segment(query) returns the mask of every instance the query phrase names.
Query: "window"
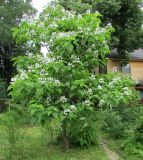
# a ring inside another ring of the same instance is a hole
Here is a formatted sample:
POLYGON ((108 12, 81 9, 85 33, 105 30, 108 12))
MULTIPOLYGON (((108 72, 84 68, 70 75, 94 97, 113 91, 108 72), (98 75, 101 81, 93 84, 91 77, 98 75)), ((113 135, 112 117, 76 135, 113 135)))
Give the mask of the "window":
POLYGON ((130 64, 127 64, 123 66, 122 67, 121 69, 123 74, 130 74, 131 72, 130 64))
POLYGON ((143 90, 139 90, 139 94, 141 98, 142 100, 143 98, 143 90))

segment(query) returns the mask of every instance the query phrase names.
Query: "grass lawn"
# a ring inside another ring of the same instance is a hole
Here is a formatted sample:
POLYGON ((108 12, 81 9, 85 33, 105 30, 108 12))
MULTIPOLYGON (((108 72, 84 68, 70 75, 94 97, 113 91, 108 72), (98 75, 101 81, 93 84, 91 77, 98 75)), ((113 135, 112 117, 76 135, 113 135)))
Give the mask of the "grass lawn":
POLYGON ((81 149, 79 148, 71 149, 65 153, 61 146, 55 143, 56 144, 50 144, 49 141, 49 134, 45 134, 47 133, 40 127, 35 126, 29 127, 26 126, 19 130, 20 131, 17 130, 14 134, 10 134, 12 136, 8 136, 9 130, 5 130, 5 126, 0 125, 0 160, 5 160, 9 159, 14 160, 108 160, 103 150, 103 149, 98 146, 93 146, 87 149, 81 149), (13 142, 12 140, 14 137, 16 142, 11 144, 11 147, 8 142, 8 138, 9 138, 9 140, 13 142), (9 153, 11 150, 12 156, 13 157, 9 157, 9 153))

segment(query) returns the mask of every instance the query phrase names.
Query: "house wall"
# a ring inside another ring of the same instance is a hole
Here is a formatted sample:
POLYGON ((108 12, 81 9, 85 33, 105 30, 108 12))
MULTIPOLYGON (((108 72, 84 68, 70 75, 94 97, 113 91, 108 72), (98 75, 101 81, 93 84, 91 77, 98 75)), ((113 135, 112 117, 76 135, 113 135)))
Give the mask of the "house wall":
MULTIPOLYGON (((131 77, 136 81, 143 80, 143 61, 130 61, 129 64, 130 64, 131 72, 131 77)), ((114 67, 118 67, 117 68, 120 73, 121 70, 120 65, 120 61, 114 60, 112 60, 108 59, 107 62, 107 73, 112 72, 114 67)))
POLYGON ((131 69, 131 77, 135 80, 143 80, 143 62, 142 61, 138 61, 134 62, 133 61, 129 62, 131 69))
POLYGON ((108 59, 107 62, 107 73, 112 72, 114 70, 115 66, 119 72, 120 70, 120 62, 118 61, 108 59))

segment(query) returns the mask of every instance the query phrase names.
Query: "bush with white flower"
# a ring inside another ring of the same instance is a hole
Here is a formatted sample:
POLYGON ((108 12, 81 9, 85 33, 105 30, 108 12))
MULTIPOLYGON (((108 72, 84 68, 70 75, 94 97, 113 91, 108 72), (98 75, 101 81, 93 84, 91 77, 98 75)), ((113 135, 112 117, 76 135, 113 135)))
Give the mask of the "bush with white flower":
POLYGON ((27 23, 23 21, 18 28, 14 30, 14 36, 17 37, 17 42, 31 47, 34 51, 37 50, 37 53, 28 53, 24 56, 21 56, 14 60, 17 67, 17 75, 13 78, 9 88, 11 97, 13 102, 28 108, 29 111, 33 120, 37 122, 43 122, 54 119, 58 119, 60 125, 62 122, 62 134, 66 149, 69 148, 69 138, 73 142, 79 143, 82 145, 88 145, 94 142, 96 138, 95 135, 95 131, 96 127, 94 122, 95 118, 94 113, 97 109, 105 107, 114 107, 122 103, 129 103, 129 101, 133 99, 133 90, 130 88, 133 84, 129 78, 112 75, 95 75, 94 71, 96 67, 103 67, 106 61, 106 56, 109 52, 108 43, 110 39, 110 34, 113 29, 109 26, 102 28, 100 18, 99 20, 100 13, 90 13, 88 12, 82 15, 76 15, 75 13, 64 10, 61 6, 49 6, 41 15, 32 22, 27 23), (43 55, 37 47, 37 46, 43 46, 47 47, 47 54, 43 55))

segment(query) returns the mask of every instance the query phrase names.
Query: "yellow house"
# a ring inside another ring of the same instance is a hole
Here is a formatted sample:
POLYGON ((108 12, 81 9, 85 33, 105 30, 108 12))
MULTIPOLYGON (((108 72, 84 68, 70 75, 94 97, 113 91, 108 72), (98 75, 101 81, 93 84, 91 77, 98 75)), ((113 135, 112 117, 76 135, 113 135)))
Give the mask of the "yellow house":
POLYGON ((121 66, 121 63, 122 59, 120 59, 120 58, 116 51, 112 51, 114 52, 112 53, 108 56, 107 63, 107 73, 108 73, 116 69, 118 71, 124 74, 126 74, 130 75, 133 80, 135 80, 136 84, 136 89, 139 90, 141 96, 143 99, 143 49, 139 49, 137 50, 133 50, 135 51, 129 54, 129 59, 128 64, 124 65, 126 66, 121 66))

